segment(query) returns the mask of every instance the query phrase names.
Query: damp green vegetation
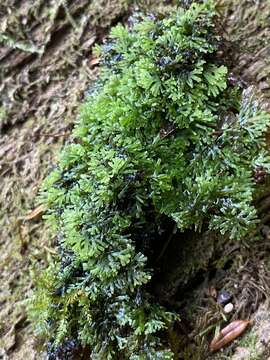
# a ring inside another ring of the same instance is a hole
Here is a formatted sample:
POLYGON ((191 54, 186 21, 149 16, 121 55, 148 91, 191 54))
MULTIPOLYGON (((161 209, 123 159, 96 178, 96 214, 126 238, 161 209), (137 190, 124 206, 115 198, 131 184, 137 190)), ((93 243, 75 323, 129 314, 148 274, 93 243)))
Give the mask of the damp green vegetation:
POLYGON ((152 293, 152 277, 155 272, 155 258, 161 255, 155 250, 168 240, 168 228, 172 225, 179 233, 189 230, 199 233, 205 229, 218 232, 237 241, 254 229, 258 221, 252 199, 262 176, 270 170, 270 158, 265 149, 264 137, 270 117, 261 110, 252 96, 241 97, 241 89, 229 84, 227 67, 223 65, 217 55, 223 42, 216 30, 216 14, 212 1, 206 1, 202 4, 193 4, 187 9, 178 8, 165 18, 133 16, 128 27, 119 25, 112 29, 109 41, 95 51, 101 58, 101 71, 99 79, 89 92, 73 134, 73 143, 64 148, 58 166, 44 182, 41 197, 48 209, 46 217, 58 237, 58 253, 47 270, 36 280, 37 286, 30 307, 30 314, 38 331, 49 339, 52 353, 66 340, 90 349, 90 359, 173 359, 173 353, 168 342, 168 331, 172 324, 179 319, 177 314, 160 305, 152 293))
POLYGON ((255 331, 252 330, 242 338, 239 342, 238 346, 243 348, 246 349, 249 355, 249 360, 263 360, 263 356, 262 353, 260 353, 256 347, 258 343, 259 342, 258 337, 255 331))

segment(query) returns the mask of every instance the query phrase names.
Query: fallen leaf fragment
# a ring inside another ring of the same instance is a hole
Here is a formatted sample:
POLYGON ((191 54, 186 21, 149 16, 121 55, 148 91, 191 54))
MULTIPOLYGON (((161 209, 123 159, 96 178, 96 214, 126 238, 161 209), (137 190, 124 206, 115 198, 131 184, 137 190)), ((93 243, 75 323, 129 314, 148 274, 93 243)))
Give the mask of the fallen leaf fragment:
POLYGON ((89 65, 90 63, 90 67, 94 67, 94 66, 99 64, 100 62, 100 58, 94 58, 91 60, 90 61, 89 65))
POLYGON ((213 339, 211 343, 210 344, 210 350, 212 351, 216 351, 222 348, 234 340, 242 334, 246 329, 250 323, 250 321, 246 320, 237 320, 232 322, 223 329, 222 329, 217 337, 213 339))
POLYGON ((42 215, 42 214, 45 210, 45 206, 44 205, 40 205, 34 209, 26 216, 25 215, 25 220, 29 221, 30 220, 35 219, 42 215))

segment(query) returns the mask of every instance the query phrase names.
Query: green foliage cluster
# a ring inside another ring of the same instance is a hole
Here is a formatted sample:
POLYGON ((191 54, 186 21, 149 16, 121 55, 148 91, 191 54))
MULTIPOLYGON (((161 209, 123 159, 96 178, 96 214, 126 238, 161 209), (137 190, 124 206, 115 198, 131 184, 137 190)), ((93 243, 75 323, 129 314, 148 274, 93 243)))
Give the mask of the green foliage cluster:
POLYGON ((59 257, 42 276, 32 304, 32 315, 40 330, 53 335, 55 347, 65 338, 76 338, 83 346, 88 345, 91 350, 91 359, 171 359, 173 355, 166 343, 164 333, 177 316, 163 308, 152 298, 148 288, 152 273, 146 253, 147 244, 154 248, 156 237, 162 237, 165 219, 172 219, 180 232, 190 229, 201 231, 203 225, 236 239, 245 235, 257 222, 256 212, 251 202, 255 187, 254 172, 257 168, 269 169, 269 157, 264 149, 263 137, 270 117, 259 110, 254 102, 246 99, 240 107, 240 90, 227 84, 227 68, 218 62, 216 54, 221 41, 215 30, 215 12, 211 0, 201 4, 192 5, 188 10, 178 9, 165 19, 145 17, 142 21, 135 17, 131 29, 118 24, 112 31, 109 43, 98 49, 103 63, 99 80, 92 89, 81 111, 80 119, 74 131, 76 141, 64 148, 58 168, 45 180, 42 196, 49 209, 47 217, 59 235, 59 257))

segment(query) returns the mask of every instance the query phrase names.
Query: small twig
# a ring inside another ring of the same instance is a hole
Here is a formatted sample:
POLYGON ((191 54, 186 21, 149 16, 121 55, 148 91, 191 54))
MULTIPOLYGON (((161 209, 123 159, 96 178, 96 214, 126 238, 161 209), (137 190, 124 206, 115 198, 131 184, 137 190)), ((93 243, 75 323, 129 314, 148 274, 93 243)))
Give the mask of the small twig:
POLYGON ((213 132, 209 135, 214 136, 221 136, 222 135, 224 131, 222 130, 218 130, 213 132))
POLYGON ((221 322, 217 323, 219 324, 213 324, 209 326, 198 334, 198 335, 196 336, 201 337, 213 330, 215 328, 216 330, 217 326, 219 329, 220 327, 221 322))
POLYGON ((70 12, 68 8, 68 6, 66 0, 61 0, 60 2, 63 7, 66 14, 67 18, 69 21, 72 27, 73 27, 76 33, 78 31, 78 29, 77 25, 70 12))
POLYGON ((44 245, 45 246, 43 246, 45 250, 49 253, 53 255, 58 255, 57 251, 54 250, 44 245))

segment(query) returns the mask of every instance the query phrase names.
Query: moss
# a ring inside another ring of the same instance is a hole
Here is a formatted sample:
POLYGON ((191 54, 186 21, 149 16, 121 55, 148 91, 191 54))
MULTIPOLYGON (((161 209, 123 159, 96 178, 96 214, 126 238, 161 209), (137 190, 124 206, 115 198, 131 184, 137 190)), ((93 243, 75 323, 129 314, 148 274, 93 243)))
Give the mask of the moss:
POLYGON ((264 136, 270 116, 261 111, 252 97, 245 94, 241 103, 239 89, 229 85, 227 79, 228 69, 218 61, 217 56, 221 43, 215 27, 215 11, 212 0, 200 4, 194 4, 187 10, 179 9, 163 19, 135 16, 132 27, 116 26, 111 33, 110 42, 97 49, 102 65, 100 78, 90 93, 74 133, 77 140, 64 149, 58 168, 44 182, 42 198, 48 208, 47 218, 59 232, 59 255, 42 277, 32 307, 32 317, 46 334, 53 337, 53 347, 57 348, 62 341, 73 338, 83 346, 90 346, 92 359, 172 359, 173 355, 166 338, 169 327, 179 317, 156 302, 151 289, 153 284, 152 275, 158 267, 155 261, 170 238, 170 232, 183 235, 196 232, 196 244, 187 251, 189 243, 180 242, 182 260, 182 281, 187 283, 190 272, 208 261, 212 248, 204 261, 194 261, 194 253, 205 246, 201 234, 207 230, 238 240, 257 226, 256 211, 252 203, 257 169, 270 170, 269 156, 264 149, 264 136))
POLYGON ((252 330, 240 340, 238 344, 238 347, 242 347, 246 349, 249 353, 249 360, 263 360, 262 355, 263 354, 260 354, 256 348, 257 342, 258 344, 258 339, 257 335, 255 331, 252 330))

